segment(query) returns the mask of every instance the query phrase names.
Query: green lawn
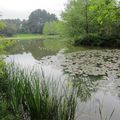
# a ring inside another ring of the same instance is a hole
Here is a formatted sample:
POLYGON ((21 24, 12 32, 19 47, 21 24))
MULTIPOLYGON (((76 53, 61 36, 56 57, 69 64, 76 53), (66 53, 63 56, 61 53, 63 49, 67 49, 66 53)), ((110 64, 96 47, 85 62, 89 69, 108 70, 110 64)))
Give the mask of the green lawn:
POLYGON ((42 35, 38 34, 16 34, 18 35, 14 35, 13 37, 6 37, 6 39, 16 39, 23 40, 36 39, 40 39, 42 35))
POLYGON ((59 35, 48 35, 34 34, 18 34, 16 35, 15 35, 11 37, 6 37, 6 39, 20 40, 31 40, 34 39, 32 40, 37 39, 54 39, 59 38, 59 35))
POLYGON ((39 34, 18 34, 13 37, 38 37, 42 35, 39 34))

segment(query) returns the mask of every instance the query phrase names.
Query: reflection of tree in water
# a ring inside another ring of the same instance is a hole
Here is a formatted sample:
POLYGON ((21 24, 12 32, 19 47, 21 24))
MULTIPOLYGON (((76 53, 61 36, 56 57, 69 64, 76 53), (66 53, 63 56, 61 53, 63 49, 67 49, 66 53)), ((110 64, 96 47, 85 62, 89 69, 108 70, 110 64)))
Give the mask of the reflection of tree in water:
POLYGON ((43 57, 49 55, 53 55, 56 53, 53 51, 49 50, 44 47, 44 45, 43 40, 20 40, 22 41, 17 41, 13 46, 8 49, 9 53, 12 54, 21 54, 25 52, 28 53, 30 52, 35 59, 39 60, 43 57))
POLYGON ((96 91, 96 87, 97 83, 94 81, 98 81, 96 80, 100 79, 100 77, 96 78, 98 77, 89 76, 91 77, 79 77, 78 79, 78 77, 73 80, 74 84, 74 86, 78 88, 78 96, 80 99, 80 100, 85 102, 86 101, 90 98, 92 93, 96 91))

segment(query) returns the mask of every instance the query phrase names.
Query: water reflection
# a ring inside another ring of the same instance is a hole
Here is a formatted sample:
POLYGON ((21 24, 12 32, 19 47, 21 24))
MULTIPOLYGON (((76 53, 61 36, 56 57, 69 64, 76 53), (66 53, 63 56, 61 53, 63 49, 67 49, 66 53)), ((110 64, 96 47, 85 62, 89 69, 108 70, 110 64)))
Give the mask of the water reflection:
MULTIPOLYGON (((110 117, 113 111, 114 111, 113 116, 112 114, 111 120, 119 120, 120 118, 120 113, 119 115, 120 109, 120 102, 117 96, 117 93, 114 93, 114 94, 110 92, 107 88, 101 89, 100 88, 96 90, 96 92, 91 93, 91 97, 85 101, 81 102, 79 102, 77 109, 77 111, 78 111, 76 116, 79 118, 76 120, 109 120, 110 117), (101 117, 102 114, 102 119, 101 117), (101 114, 100 112, 101 110, 101 114)), ((116 91, 111 91, 114 92, 116 91)), ((78 100, 80 101, 80 99, 78 100)))
POLYGON ((114 113, 111 119, 112 120, 120 120, 120 88, 119 90, 120 82, 119 74, 120 70, 120 52, 118 49, 117 52, 108 50, 104 51, 100 50, 101 51, 87 51, 83 52, 79 51, 77 53, 65 54, 64 55, 64 50, 59 51, 61 52, 56 53, 55 51, 48 49, 45 48, 43 40, 28 40, 26 41, 18 41, 15 45, 8 49, 9 53, 10 53, 6 60, 9 63, 14 61, 17 64, 21 66, 28 67, 28 65, 31 70, 33 66, 40 71, 41 73, 40 68, 44 71, 45 77, 48 78, 52 76, 55 80, 59 80, 59 81, 71 79, 71 77, 74 78, 72 81, 74 83, 74 87, 78 88, 78 101, 77 112, 76 114, 77 120, 108 120, 110 115, 114 109, 115 109, 114 113), (100 108, 102 112, 102 119, 100 117, 100 108), (101 73, 100 68, 102 68, 103 70, 101 73), (93 77, 91 74, 93 74, 94 73, 93 77), (108 118, 106 119, 106 115, 108 118), (99 67, 99 69, 96 68, 98 67, 99 67), (70 78, 67 77, 70 76, 70 78), (96 69, 94 70, 95 67, 96 69))
POLYGON ((62 70, 53 68, 51 65, 44 65, 46 64, 42 65, 38 63, 40 62, 34 58, 31 53, 24 53, 22 54, 10 55, 4 60, 8 63, 13 63, 17 66, 21 66, 20 67, 25 69, 29 69, 29 71, 35 70, 36 71, 40 74, 44 73, 44 75, 45 79, 49 79, 63 81, 67 79, 68 79, 68 75, 64 75, 63 71, 62 70))
POLYGON ((89 99, 90 99, 92 93, 95 92, 96 88, 95 85, 96 87, 96 83, 89 78, 87 78, 83 77, 85 78, 81 77, 80 78, 76 78, 73 80, 74 84, 74 87, 78 88, 78 97, 81 99, 79 100, 84 102, 88 100, 89 99))
POLYGON ((22 54, 8 55, 10 56, 6 58, 6 61, 9 63, 13 63, 14 62, 16 64, 20 64, 20 65, 28 67, 29 66, 34 66, 35 64, 36 62, 37 64, 37 60, 35 60, 31 53, 27 53, 23 52, 23 54, 22 54))
POLYGON ((31 40, 21 40, 19 41, 20 40, 16 41, 16 43, 6 51, 10 52, 8 53, 13 55, 14 54, 23 54, 24 52, 27 53, 31 53, 33 57, 37 60, 40 60, 42 57, 50 55, 54 55, 55 53, 55 51, 53 51, 49 49, 49 50, 44 47, 43 40, 33 40, 35 41, 31 40))

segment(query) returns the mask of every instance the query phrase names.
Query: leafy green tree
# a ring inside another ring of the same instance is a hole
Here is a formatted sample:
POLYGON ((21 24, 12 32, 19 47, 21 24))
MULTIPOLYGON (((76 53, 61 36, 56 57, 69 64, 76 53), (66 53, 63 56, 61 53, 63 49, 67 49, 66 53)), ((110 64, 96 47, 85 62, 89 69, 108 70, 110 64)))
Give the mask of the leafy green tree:
MULTIPOLYGON (((4 49, 3 40, 3 38, 0 34, 0 54, 2 54, 4 49)), ((4 22, 0 21, 0 31, 2 28, 3 30, 5 26, 6 26, 4 22)), ((0 56, 0 58, 1 58, 1 57, 0 56)))
POLYGON ((65 10, 62 14, 62 18, 65 25, 66 31, 67 31, 67 35, 74 38, 75 39, 80 39, 82 35, 89 36, 89 34, 96 34, 102 36, 100 35, 107 36, 111 36, 119 31, 120 31, 119 29, 120 13, 120 3, 119 3, 115 0, 70 0, 65 10))
POLYGON ((22 23, 21 24, 19 33, 25 34, 26 33, 30 33, 28 24, 28 20, 24 20, 20 22, 22 23))
POLYGON ((30 15, 28 20, 24 20, 22 21, 18 19, 5 19, 1 20, 6 24, 6 27, 3 27, 5 28, 0 30, 0 34, 7 36, 11 36, 15 34, 24 33, 38 33, 42 34, 43 32, 43 28, 45 23, 47 22, 51 22, 57 20, 56 16, 53 14, 48 13, 47 11, 38 9, 38 10, 33 11, 30 15))
POLYGON ((0 29, 5 29, 3 28, 7 25, 2 21, 0 21, 0 29))
POLYGON ((30 14, 28 22, 29 30, 31 33, 38 33, 42 34, 43 30, 43 27, 46 22, 50 22, 58 19, 56 17, 54 14, 51 14, 45 11, 46 10, 41 10, 39 9, 34 11, 30 14))
POLYGON ((89 25, 91 22, 90 16, 89 5, 89 3, 90 5, 89 0, 70 0, 65 11, 65 12, 62 13, 62 17, 64 22, 65 22, 65 25, 67 33, 70 37, 79 37, 81 33, 82 34, 86 34, 84 33, 88 34, 90 30, 89 29, 89 25))
POLYGON ((117 21, 117 25, 119 20, 120 20, 120 12, 117 11, 120 11, 120 7, 116 0, 98 0, 100 1, 95 0, 91 0, 91 5, 89 9, 93 12, 94 17, 94 21, 96 21, 98 23, 99 27, 99 31, 108 36, 111 36, 113 32, 113 29, 117 21))
POLYGON ((1 21, 4 22, 6 25, 3 30, 2 28, 0 31, 1 34, 7 36, 11 36, 15 34, 20 32, 21 26, 21 21, 18 19, 5 19, 1 21))
POLYGON ((43 33, 47 35, 62 35, 64 30, 62 29, 64 28, 63 23, 62 21, 54 21, 52 22, 46 22, 43 29, 43 33))
POLYGON ((15 33, 16 35, 16 30, 14 26, 8 25, 1 31, 1 34, 5 36, 9 36, 9 37, 14 35, 15 33))
POLYGON ((56 31, 53 30, 55 30, 54 27, 51 22, 46 22, 43 29, 43 33, 48 35, 52 35, 56 34, 56 31))
MULTIPOLYGON (((0 55, 3 54, 5 47, 4 40, 3 42, 3 38, 4 37, 0 36, 0 55)), ((4 64, 2 57, 0 57, 0 77, 2 73, 2 69, 4 64)), ((5 22, 4 24, 1 20, 0 23, 0 29, 3 29, 5 26, 5 22)))

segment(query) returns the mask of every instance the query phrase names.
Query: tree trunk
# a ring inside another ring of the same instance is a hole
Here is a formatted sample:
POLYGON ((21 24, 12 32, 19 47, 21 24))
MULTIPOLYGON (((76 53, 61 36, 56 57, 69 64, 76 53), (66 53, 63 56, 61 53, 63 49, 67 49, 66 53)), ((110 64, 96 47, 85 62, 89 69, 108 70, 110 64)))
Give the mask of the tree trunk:
POLYGON ((86 0, 85 3, 85 22, 86 26, 85 29, 87 35, 89 33, 89 29, 88 16, 88 1, 86 0))

